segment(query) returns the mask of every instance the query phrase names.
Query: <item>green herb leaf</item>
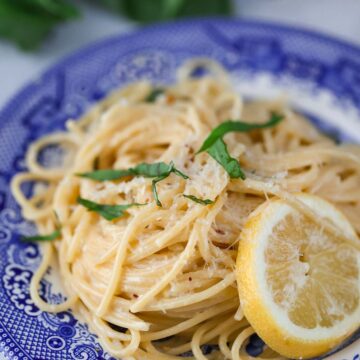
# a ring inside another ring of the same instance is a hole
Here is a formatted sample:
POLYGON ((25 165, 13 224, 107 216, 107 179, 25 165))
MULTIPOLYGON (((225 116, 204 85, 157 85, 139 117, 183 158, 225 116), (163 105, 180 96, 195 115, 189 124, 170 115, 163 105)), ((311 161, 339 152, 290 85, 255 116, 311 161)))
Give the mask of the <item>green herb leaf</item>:
POLYGON ((97 170, 90 172, 80 173, 76 174, 77 176, 87 178, 98 181, 115 180, 124 177, 136 175, 136 174, 131 168, 129 169, 122 170, 108 169, 97 170))
POLYGON ((158 182, 163 180, 167 177, 172 173, 176 174, 184 179, 188 179, 189 177, 176 168, 173 162, 167 164, 163 162, 160 162, 151 164, 146 163, 142 163, 133 168, 121 170, 106 169, 83 173, 75 175, 98 181, 114 180, 119 179, 123 177, 130 176, 142 176, 148 178, 155 178, 152 182, 152 191, 155 199, 158 206, 162 206, 158 196, 156 185, 158 182))
POLYGON ((151 164, 146 163, 142 163, 132 168, 120 170, 112 169, 105 169, 82 173, 76 174, 77 176, 84 177, 94 180, 99 181, 114 180, 129 176, 143 176, 149 178, 153 178, 163 176, 169 176, 172 172, 181 177, 187 179, 188 177, 177 169, 175 167, 174 163, 167 164, 163 162, 160 162, 151 164))
POLYGON ((167 164, 163 162, 160 162, 151 164, 146 163, 142 163, 133 168, 136 174, 142 176, 150 178, 162 176, 167 176, 172 172, 174 168, 174 164, 173 163, 167 164))
POLYGON ((57 19, 43 17, 42 15, 35 13, 29 13, 25 10, 21 8, 17 8, 15 5, 4 2, 0 2, 0 36, 15 43, 24 50, 35 50, 54 26, 58 23, 57 19))
POLYGON ((209 199, 203 199, 197 198, 197 197, 193 195, 189 195, 183 194, 184 197, 189 199, 197 203, 204 205, 209 205, 214 203, 215 202, 209 199))
POLYGON ((176 174, 184 179, 188 179, 189 177, 177 169, 175 167, 174 163, 170 161, 170 165, 165 163, 162 162, 158 163, 150 164, 144 163, 140 164, 135 168, 139 175, 147 177, 156 177, 152 182, 152 189, 153 195, 158 206, 162 207, 162 204, 159 199, 156 184, 166 178, 172 173, 176 174))
POLYGON ((244 180, 246 178, 244 174, 238 161, 230 156, 226 145, 220 137, 207 151, 209 155, 215 159, 227 172, 231 178, 240 178, 244 180))
POLYGON ((171 18, 176 17, 176 15, 180 12, 182 7, 184 6, 185 0, 168 0, 163 4, 165 5, 163 11, 164 17, 167 18, 171 18))
POLYGON ((230 132, 248 132, 255 129, 262 129, 272 127, 278 124, 283 119, 282 115, 276 113, 272 113, 271 118, 266 122, 262 124, 252 124, 239 121, 227 121, 219 125, 219 126, 212 130, 197 153, 200 153, 209 149, 218 139, 223 138, 223 136, 230 132))
POLYGON ((68 2, 61 0, 55 0, 57 1, 51 0, 10 0, 16 4, 23 5, 34 10, 42 11, 52 15, 57 18, 64 20, 75 18, 79 16, 79 12, 77 8, 72 5, 70 1, 68 2))
POLYGON ((152 182, 152 192, 157 205, 161 207, 162 207, 162 204, 159 199, 156 184, 159 182, 163 180, 168 176, 166 175, 155 178, 152 182))
POLYGON ((119 12, 130 18, 140 22, 145 23, 160 21, 183 17, 190 16, 226 15, 230 15, 232 11, 231 0, 135 0, 98 0, 99 3, 109 7, 114 10, 119 12))
POLYGON ((202 16, 200 17, 218 15, 225 16, 233 14, 232 0, 185 0, 177 16, 178 17, 189 17, 202 16))
POLYGON ((246 178, 238 161, 230 156, 226 145, 223 140, 223 136, 230 132, 247 132, 256 129, 260 129, 272 127, 279 123, 283 118, 283 116, 272 112, 271 118, 266 123, 260 124, 251 124, 238 121, 228 121, 221 124, 213 130, 204 142, 197 154, 205 151, 219 163, 227 172, 231 178, 240 178, 244 180, 246 178))
POLYGON ((46 235, 25 236, 24 235, 21 239, 21 241, 26 242, 46 241, 52 241, 60 237, 61 237, 61 229, 59 228, 57 228, 53 233, 46 235))
POLYGON ((178 176, 182 177, 184 179, 189 179, 189 176, 188 176, 180 171, 174 167, 172 168, 172 172, 178 176))
POLYGON ((145 99, 145 102, 152 103, 156 101, 158 97, 164 93, 164 89, 158 88, 154 88, 145 99))
POLYGON ((75 7, 68 2, 61 0, 56 1, 50 0, 2 0, 0 3, 0 36, 16 43, 21 48, 25 50, 31 50, 36 49, 52 29, 58 24, 63 21, 77 17, 79 13, 75 7))
POLYGON ((147 204, 141 204, 137 203, 118 205, 111 205, 101 204, 79 197, 77 199, 77 203, 85 207, 90 211, 96 212, 105 219, 110 221, 120 217, 124 216, 127 209, 134 206, 142 206, 147 204))
MULTIPOLYGON (((56 26, 62 22, 79 16, 79 12, 71 0, 0 0, 0 36, 14 42, 23 49, 28 50, 32 50, 36 49, 51 31, 56 26)), ((94 0, 97 4, 108 7, 124 16, 142 23, 148 23, 184 17, 188 17, 222 15, 231 15, 232 11, 232 0, 94 0)))

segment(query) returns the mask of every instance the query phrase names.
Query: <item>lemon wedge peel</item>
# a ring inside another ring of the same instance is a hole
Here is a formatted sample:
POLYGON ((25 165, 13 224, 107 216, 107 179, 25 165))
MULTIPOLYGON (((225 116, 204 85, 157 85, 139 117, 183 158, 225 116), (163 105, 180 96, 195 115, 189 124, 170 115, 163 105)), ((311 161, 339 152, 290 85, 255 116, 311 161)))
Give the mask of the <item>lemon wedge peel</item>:
MULTIPOLYGON (((265 253, 267 242, 274 228, 287 214, 295 211, 285 200, 270 200, 259 207, 250 217, 244 228, 241 237, 237 262, 237 276, 240 300, 245 316, 258 334, 272 348, 284 356, 292 358, 307 358, 326 353, 340 343, 353 332, 357 329, 360 323, 360 305, 358 304, 356 311, 342 320, 331 328, 317 326, 312 329, 300 327, 290 320, 287 312, 275 303, 265 277, 266 269, 265 253)), ((339 229, 343 232, 346 238, 356 238, 356 234, 348 221, 334 206, 319 198, 311 195, 295 195, 295 199, 314 211, 321 218, 328 218, 339 229)), ((355 252, 357 256, 357 269, 360 269, 360 262, 359 253, 355 252)), ((357 284, 357 290, 359 293, 360 286, 358 275, 357 284)))

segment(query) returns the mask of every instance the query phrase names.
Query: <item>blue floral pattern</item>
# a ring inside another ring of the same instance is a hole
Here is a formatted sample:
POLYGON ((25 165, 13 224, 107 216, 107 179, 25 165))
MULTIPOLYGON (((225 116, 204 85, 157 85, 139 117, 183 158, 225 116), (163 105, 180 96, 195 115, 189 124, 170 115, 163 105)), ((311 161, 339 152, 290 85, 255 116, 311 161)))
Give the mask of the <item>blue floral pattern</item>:
MULTIPOLYGON (((175 70, 183 61, 196 56, 209 57, 221 62, 233 75, 245 82, 266 74, 286 89, 294 88, 314 99, 326 102, 326 106, 339 112, 344 120, 349 112, 359 121, 360 103, 360 50, 350 45, 316 34, 263 23, 228 20, 204 20, 183 22, 155 27, 124 37, 115 37, 89 47, 60 62, 23 90, 0 112, 0 351, 9 360, 23 359, 58 360, 69 359, 112 359, 100 346, 95 335, 91 333, 86 325, 69 311, 53 314, 41 312, 31 300, 29 293, 29 284, 33 273, 40 261, 41 255, 36 245, 19 243, 19 236, 36 232, 34 225, 22 219, 20 211, 9 191, 9 182, 14 173, 25 169, 24 154, 30 142, 44 134, 63 128, 66 119, 80 116, 92 103, 102 98, 114 88, 139 79, 147 79, 159 84, 165 84, 175 80, 175 70)), ((342 122, 329 123, 325 115, 309 112, 311 119, 319 126, 339 140, 360 140, 358 135, 339 126, 352 127, 342 122)), ((65 300, 61 291, 53 286, 51 268, 40 285, 40 295, 48 301, 55 303, 65 300)), ((250 355, 257 356, 263 351, 264 343, 256 336, 252 336, 246 349, 250 355)), ((352 350, 341 356, 346 359, 360 360, 358 351, 352 350)), ((44 161, 56 150, 44 154, 44 161)), ((204 346, 203 352, 210 352, 212 347, 204 346)), ((359 332, 349 342, 359 338, 359 332)), ((24 190, 31 191, 31 185, 24 190)))
POLYGON ((15 265, 8 265, 5 270, 5 275, 3 276, 3 280, 4 288, 10 300, 15 306, 18 310, 23 311, 30 316, 35 316, 40 314, 40 310, 36 307, 29 297, 28 295, 29 291, 29 285, 32 275, 32 271, 23 269, 15 265))

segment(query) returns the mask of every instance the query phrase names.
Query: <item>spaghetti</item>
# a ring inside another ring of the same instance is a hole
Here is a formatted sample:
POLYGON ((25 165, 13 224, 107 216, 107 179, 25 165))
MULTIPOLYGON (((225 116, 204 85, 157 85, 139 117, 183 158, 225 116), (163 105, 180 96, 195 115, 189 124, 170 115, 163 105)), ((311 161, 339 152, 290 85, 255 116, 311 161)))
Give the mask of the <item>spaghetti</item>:
MULTIPOLYGON (((178 83, 167 88, 151 102, 145 102, 153 88, 148 83, 140 82, 113 93, 78 121, 67 121, 67 131, 46 136, 31 145, 26 156, 28 172, 16 175, 12 182, 12 192, 20 205, 25 218, 35 222, 40 233, 47 234, 61 225, 61 239, 45 244, 42 264, 32 279, 30 296, 40 309, 53 312, 62 311, 70 307, 83 316, 109 353, 122 359, 176 359, 190 350, 194 359, 250 359, 244 349, 249 336, 254 332, 242 314, 234 273, 239 235, 249 214, 269 197, 282 197, 300 207, 292 197, 291 193, 304 192, 316 194, 336 205, 348 218, 360 234, 360 171, 359 148, 352 145, 338 145, 315 129, 306 119, 290 110, 283 102, 254 102, 245 104, 239 95, 233 90, 220 66, 207 60, 200 60, 214 76, 192 79, 190 75, 200 61, 191 61, 180 69, 178 83), (230 154, 239 161, 246 176, 245 180, 232 178, 207 152, 196 153, 211 130, 227 119, 241 119, 252 124, 264 123, 274 111, 283 114, 284 120, 274 127, 226 135, 225 139, 230 154), (173 163, 188 179, 171 173, 155 185, 162 205, 158 206, 153 198, 152 178, 133 176, 101 182, 75 175, 97 169, 129 169, 143 163, 151 164, 156 162, 173 163), (65 303, 56 305, 44 302, 38 294, 39 282, 56 255, 58 260, 62 279, 70 298, 65 303), (127 208, 124 215, 110 221, 78 203, 78 197, 100 204, 147 204, 127 208), (54 144, 61 147, 68 155, 59 167, 45 167, 37 161, 41 150, 54 144), (29 199, 21 192, 21 184, 32 181, 42 183, 29 199), (206 344, 216 345, 210 354, 205 355, 201 347, 206 344), (208 199, 207 204, 190 199, 208 199)), ((277 357, 268 348, 264 354, 269 357, 277 357)), ((356 239, 344 239, 357 245, 356 239)))

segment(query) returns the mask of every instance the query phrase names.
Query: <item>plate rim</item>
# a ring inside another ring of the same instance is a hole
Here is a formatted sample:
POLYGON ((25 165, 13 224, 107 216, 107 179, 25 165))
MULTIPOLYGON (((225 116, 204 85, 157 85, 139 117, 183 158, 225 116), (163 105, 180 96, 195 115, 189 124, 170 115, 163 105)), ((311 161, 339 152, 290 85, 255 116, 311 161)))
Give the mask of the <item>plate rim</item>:
POLYGON ((149 25, 122 33, 109 36, 91 42, 61 57, 34 76, 32 79, 26 82, 12 95, 6 100, 4 105, 0 109, 0 131, 9 118, 7 114, 12 112, 18 102, 29 93, 40 83, 45 81, 55 72, 81 57, 107 46, 115 41, 122 41, 130 40, 137 37, 143 33, 148 34, 165 31, 168 29, 186 27, 197 25, 231 23, 241 26, 264 27, 280 32, 297 35, 305 36, 310 39, 321 41, 354 53, 360 57, 360 46, 345 39, 342 39, 319 30, 306 27, 273 21, 250 18, 245 19, 233 17, 201 17, 197 18, 191 18, 174 21, 170 21, 149 25))

